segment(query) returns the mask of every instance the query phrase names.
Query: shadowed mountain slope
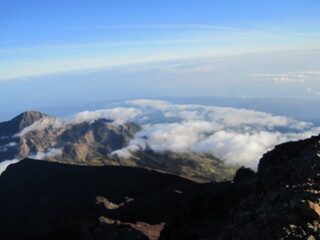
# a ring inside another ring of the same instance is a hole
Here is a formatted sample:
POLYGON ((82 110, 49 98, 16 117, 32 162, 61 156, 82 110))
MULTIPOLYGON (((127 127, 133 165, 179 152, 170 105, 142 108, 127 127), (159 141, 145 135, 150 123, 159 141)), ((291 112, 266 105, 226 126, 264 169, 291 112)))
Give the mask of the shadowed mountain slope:
POLYGON ((139 168, 110 166, 100 167, 87 167, 32 160, 24 160, 11 166, 0 176, 0 223, 1 227, 0 239, 55 239, 55 234, 61 233, 61 239, 71 239, 67 237, 76 237, 72 239, 90 239, 85 236, 98 236, 100 230, 108 232, 108 225, 113 226, 115 221, 120 223, 116 226, 132 229, 139 228, 137 221, 147 229, 138 232, 144 236, 143 232, 151 231, 155 228, 161 228, 161 224, 166 222, 185 189, 197 186, 197 184, 186 179, 177 176, 139 168))

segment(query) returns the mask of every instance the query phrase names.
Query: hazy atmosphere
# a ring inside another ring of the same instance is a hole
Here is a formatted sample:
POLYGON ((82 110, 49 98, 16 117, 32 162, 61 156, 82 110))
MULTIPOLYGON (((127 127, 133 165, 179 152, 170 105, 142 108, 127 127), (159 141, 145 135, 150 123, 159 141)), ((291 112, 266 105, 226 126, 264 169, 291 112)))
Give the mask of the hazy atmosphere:
POLYGON ((320 99, 320 32, 319 1, 312 1, 206 1, 111 1, 17 1, 1 1, 0 25, 1 29, 0 54, 0 106, 2 112, 27 109, 50 105, 78 104, 95 101, 135 98, 144 98, 170 96, 221 96, 244 97, 301 98, 320 99))

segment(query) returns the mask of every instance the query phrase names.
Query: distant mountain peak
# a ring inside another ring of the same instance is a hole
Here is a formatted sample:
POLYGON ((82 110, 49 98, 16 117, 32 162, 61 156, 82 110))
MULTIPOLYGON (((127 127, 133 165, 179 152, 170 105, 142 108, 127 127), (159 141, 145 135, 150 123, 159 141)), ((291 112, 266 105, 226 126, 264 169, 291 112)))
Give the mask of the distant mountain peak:
POLYGON ((32 110, 34 111, 28 111, 24 112, 10 120, 6 122, 1 122, 0 125, 0 134, 3 136, 10 136, 16 134, 26 127, 31 125, 35 122, 45 117, 49 116, 40 112, 36 111, 32 110))
POLYGON ((14 118, 22 117, 20 118, 35 117, 39 117, 37 118, 44 116, 46 116, 46 114, 44 114, 38 111, 34 110, 29 110, 31 111, 26 111, 20 114, 16 117, 14 118))
POLYGON ((37 111, 31 110, 32 111, 28 111, 24 112, 13 119, 11 120, 19 124, 19 128, 20 130, 26 127, 43 118, 44 117, 49 116, 47 115, 37 111))

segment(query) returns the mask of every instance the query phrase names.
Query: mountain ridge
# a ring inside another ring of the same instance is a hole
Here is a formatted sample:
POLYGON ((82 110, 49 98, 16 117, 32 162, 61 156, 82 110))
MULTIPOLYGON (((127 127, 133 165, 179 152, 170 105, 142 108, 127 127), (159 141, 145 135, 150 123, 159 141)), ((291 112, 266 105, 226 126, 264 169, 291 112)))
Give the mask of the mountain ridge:
POLYGON ((127 159, 123 159, 112 153, 127 146, 129 143, 143 127, 133 122, 116 123, 110 119, 100 118, 90 121, 76 122, 78 121, 67 121, 34 111, 23 113, 9 121, 1 124, 6 125, 15 126, 15 131, 11 131, 9 136, 4 135, 0 136, 0 162, 6 160, 27 158, 28 157, 50 161, 82 165, 114 165, 144 167, 170 172, 185 177, 202 182, 226 178, 231 179, 239 166, 226 164, 222 161, 208 154, 194 153, 176 153, 168 151, 163 153, 155 152, 148 148, 144 150, 141 149, 133 153, 127 159))

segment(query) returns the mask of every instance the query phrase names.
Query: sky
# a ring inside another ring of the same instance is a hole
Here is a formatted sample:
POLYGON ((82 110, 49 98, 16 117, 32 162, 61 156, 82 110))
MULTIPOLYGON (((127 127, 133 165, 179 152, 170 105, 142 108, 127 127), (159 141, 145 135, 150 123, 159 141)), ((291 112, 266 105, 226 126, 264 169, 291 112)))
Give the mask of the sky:
POLYGON ((14 108, 21 109, 42 105, 63 104, 110 99, 133 98, 144 98, 162 96, 217 96, 311 98, 320 99, 320 27, 320 4, 319 0, 245 1, 227 0, 223 1, 213 0, 164 0, 158 1, 148 0, 111 0, 97 1, 79 0, 75 1, 49 0, 1 0, 0 6, 0 107, 6 111, 14 108))

